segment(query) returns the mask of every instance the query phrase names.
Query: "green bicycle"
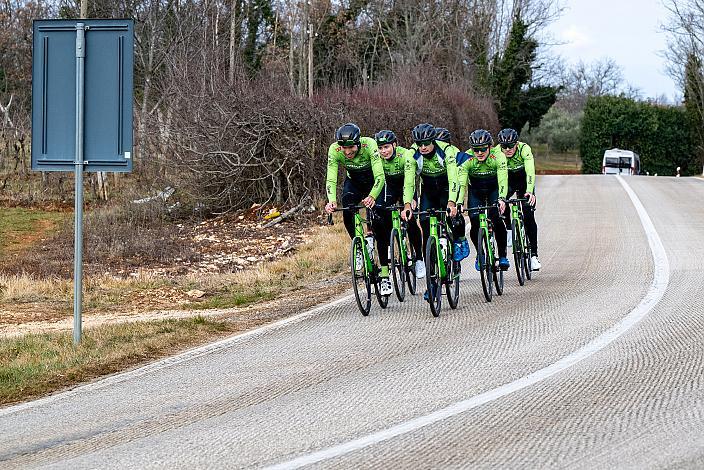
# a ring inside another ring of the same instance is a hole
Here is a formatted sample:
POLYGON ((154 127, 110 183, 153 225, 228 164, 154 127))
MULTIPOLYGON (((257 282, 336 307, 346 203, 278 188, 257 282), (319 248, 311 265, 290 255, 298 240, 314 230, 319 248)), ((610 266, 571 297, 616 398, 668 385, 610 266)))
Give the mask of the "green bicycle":
POLYGON ((455 310, 458 306, 461 263, 453 260, 453 243, 447 236, 451 233, 446 210, 430 209, 416 213, 417 216, 429 214, 430 230, 425 252, 426 270, 426 280, 428 295, 428 299, 433 317, 439 317, 442 301, 442 287, 445 286, 446 294, 450 307, 455 310))
POLYGON ((532 267, 531 260, 530 242, 527 238, 525 231, 523 209, 523 202, 529 201, 527 199, 515 198, 513 199, 508 199, 506 203, 510 205, 511 211, 510 218, 511 222, 512 238, 513 247, 512 248, 519 285, 523 286, 526 279, 530 280, 532 267))
POLYGON ((391 268, 394 286, 396 295, 399 301, 403 301, 405 297, 405 289, 407 283, 410 294, 415 296, 416 290, 416 284, 415 263, 416 255, 408 236, 407 230, 408 222, 400 218, 400 211, 405 206, 399 205, 388 207, 392 215, 392 228, 390 238, 390 256, 391 268))
POLYGON ((481 206, 465 209, 468 212, 474 212, 479 211, 479 227, 477 248, 478 252, 477 256, 479 261, 480 269, 480 274, 484 295, 487 302, 492 302, 494 288, 497 295, 503 295, 504 279, 503 272, 498 266, 498 260, 496 256, 495 241, 492 221, 488 217, 488 210, 498 210, 498 204, 486 206, 481 206))
MULTIPOLYGON (((336 208, 334 212, 349 211, 354 214, 355 228, 355 236, 352 240, 350 252, 350 262, 354 294, 359 309, 363 316, 369 315, 371 306, 371 287, 373 283, 377 300, 382 310, 388 306, 389 295, 380 294, 380 263, 375 249, 370 253, 366 247, 365 238, 366 233, 365 224, 370 223, 376 216, 374 209, 367 209, 367 219, 363 219, 358 211, 367 207, 359 205, 342 208, 336 208)), ((328 214, 328 224, 333 225, 332 214, 328 214)))

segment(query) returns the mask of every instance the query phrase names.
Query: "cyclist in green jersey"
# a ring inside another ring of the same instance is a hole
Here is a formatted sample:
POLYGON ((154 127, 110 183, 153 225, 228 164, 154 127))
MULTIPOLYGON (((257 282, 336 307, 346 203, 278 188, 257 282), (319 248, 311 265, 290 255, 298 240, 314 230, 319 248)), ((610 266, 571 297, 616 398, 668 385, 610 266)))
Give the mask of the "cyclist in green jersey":
MULTIPOLYGON (((510 265, 507 255, 507 237, 506 228, 501 217, 505 209, 505 200, 507 193, 507 177, 506 157, 500 150, 492 149, 491 145, 493 141, 491 134, 482 128, 472 132, 469 137, 470 148, 465 152, 458 155, 457 160, 459 168, 459 180, 460 188, 458 200, 464 200, 464 192, 468 184, 468 206, 470 210, 470 237, 476 249, 478 244, 479 216, 479 211, 471 211, 471 208, 499 203, 498 210, 490 210, 488 215, 492 222, 499 252, 499 267, 503 270, 509 269, 510 265)), ((480 271, 478 258, 475 262, 475 268, 480 271)))
MULTIPOLYGON (((337 206, 337 182, 339 165, 346 169, 346 177, 343 185, 342 198, 342 207, 354 206, 360 203, 369 208, 373 208, 383 190, 385 182, 383 165, 374 139, 366 137, 361 137, 361 131, 355 123, 347 123, 339 128, 336 133, 336 142, 330 145, 328 153, 328 163, 326 183, 326 188, 328 203, 325 208, 328 213, 332 213, 337 206)), ((389 236, 384 236, 382 224, 372 221, 372 230, 379 246, 378 253, 381 269, 380 294, 389 296, 392 292, 392 286, 389 279, 388 256, 389 236)), ((351 238, 355 237, 354 215, 346 210, 343 214, 344 225, 351 238)))
MULTIPOLYGON (((436 139, 437 141, 441 141, 449 144, 451 141, 452 137, 450 131, 446 128, 444 128, 436 127, 436 139)), ((458 204, 462 202, 457 200, 458 204)))
MULTIPOLYGON (((389 207, 403 201, 404 172, 407 149, 398 145, 396 134, 390 130, 381 130, 374 136, 381 156, 385 175, 385 183, 384 190, 381 195, 383 199, 382 205, 389 207)), ((408 223, 408 235, 415 253, 415 261, 421 260, 421 262, 415 264, 415 272, 417 279, 425 278, 425 267, 422 261, 422 238, 420 228, 414 220, 408 223)), ((384 211, 382 218, 384 225, 383 232, 390 239, 392 227, 392 216, 390 211, 384 211)), ((415 207, 417 198, 415 194, 411 205, 415 207)))
POLYGON ((535 170, 534 159, 531 148, 528 144, 519 141, 519 135, 517 131, 511 128, 505 128, 500 131, 497 138, 501 151, 507 156, 508 180, 508 193, 509 197, 516 193, 520 197, 528 198, 528 203, 522 203, 524 216, 526 234, 529 240, 531 249, 531 266, 533 270, 539 270, 541 266, 538 256, 537 243, 537 225, 534 212, 536 203, 535 188, 535 170))
MULTIPOLYGON (((460 150, 449 144, 436 140, 437 132, 431 124, 424 123, 416 126, 412 132, 414 143, 406 153, 403 199, 405 207, 401 217, 408 221, 412 216, 411 203, 415 190, 416 177, 420 175, 421 185, 420 210, 435 209, 448 209, 450 214, 450 223, 452 227, 455 260, 459 261, 469 255, 469 248, 465 235, 465 225, 463 216, 458 217, 457 198, 459 192, 458 187, 456 157, 460 150)), ((423 231, 423 248, 427 243, 430 230, 430 223, 427 214, 420 217, 420 224, 423 231)))

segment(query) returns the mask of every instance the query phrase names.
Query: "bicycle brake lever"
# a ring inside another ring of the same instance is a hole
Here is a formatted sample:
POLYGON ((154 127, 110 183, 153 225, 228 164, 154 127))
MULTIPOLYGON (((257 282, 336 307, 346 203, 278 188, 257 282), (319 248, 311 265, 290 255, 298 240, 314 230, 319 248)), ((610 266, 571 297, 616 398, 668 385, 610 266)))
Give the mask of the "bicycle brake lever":
POLYGON ((334 225, 333 221, 333 217, 332 214, 328 214, 328 225, 334 225))

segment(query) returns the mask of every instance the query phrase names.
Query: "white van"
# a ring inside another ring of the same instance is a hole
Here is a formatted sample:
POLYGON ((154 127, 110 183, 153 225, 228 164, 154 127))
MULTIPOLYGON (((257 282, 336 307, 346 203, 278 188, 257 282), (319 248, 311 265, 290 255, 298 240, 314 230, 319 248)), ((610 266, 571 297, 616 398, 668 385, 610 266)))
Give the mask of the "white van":
POLYGON ((604 154, 602 166, 602 174, 640 175, 640 159, 639 155, 632 151, 614 148, 605 151, 604 154))

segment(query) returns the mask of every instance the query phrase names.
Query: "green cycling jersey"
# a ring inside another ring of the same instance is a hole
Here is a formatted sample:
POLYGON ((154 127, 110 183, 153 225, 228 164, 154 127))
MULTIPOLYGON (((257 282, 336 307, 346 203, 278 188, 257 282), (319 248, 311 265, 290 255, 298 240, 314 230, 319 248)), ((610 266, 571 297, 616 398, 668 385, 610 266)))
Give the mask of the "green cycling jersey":
POLYGON ((347 177, 354 179, 354 173, 371 173, 373 176, 373 185, 369 194, 372 198, 377 199, 385 183, 384 170, 383 166, 376 142, 373 138, 365 137, 361 137, 359 148, 353 159, 347 159, 340 144, 334 143, 330 145, 328 153, 328 164, 326 182, 326 191, 329 202, 336 202, 337 190, 338 169, 340 165, 347 170, 347 177))
POLYGON ((432 177, 436 177, 447 175, 449 191, 449 201, 455 202, 459 193, 458 180, 457 156, 460 152, 458 148, 450 144, 439 141, 434 141, 435 150, 429 158, 421 154, 415 142, 405 153, 406 157, 405 168, 403 199, 405 204, 410 204, 415 191, 416 175, 432 177))
POLYGON ((387 160, 382 156, 381 156, 384 172, 386 176, 404 176, 405 163, 408 156, 406 153, 408 149, 398 146, 394 149, 395 153, 394 156, 387 160))
MULTIPOLYGON (((507 162, 507 166, 509 174, 525 171, 526 177, 526 191, 530 193, 534 193, 535 185, 535 168, 534 159, 531 148, 528 144, 519 141, 517 144, 516 150, 513 156, 506 156, 507 162)), ((501 151, 500 146, 497 145, 494 149, 501 151)))
POLYGON ((503 153, 500 148, 492 148, 487 158, 481 163, 472 150, 473 149, 469 149, 458 156, 458 168, 459 192, 458 201, 464 202, 465 192, 468 184, 477 190, 483 190, 492 188, 498 186, 499 198, 506 198, 508 189, 508 176, 506 156, 503 153))

